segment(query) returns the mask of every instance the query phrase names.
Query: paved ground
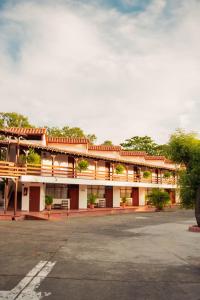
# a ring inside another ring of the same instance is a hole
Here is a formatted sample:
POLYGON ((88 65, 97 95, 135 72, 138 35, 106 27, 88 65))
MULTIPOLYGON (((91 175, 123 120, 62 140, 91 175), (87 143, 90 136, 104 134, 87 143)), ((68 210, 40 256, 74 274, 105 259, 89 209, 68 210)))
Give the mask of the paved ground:
POLYGON ((200 234, 188 232, 188 225, 195 223, 192 211, 180 211, 176 212, 154 213, 144 213, 97 217, 72 218, 62 222, 32 221, 0 222, 0 292, 0 299, 49 299, 92 300, 114 299, 115 300, 140 299, 195 300, 200 300, 200 234))

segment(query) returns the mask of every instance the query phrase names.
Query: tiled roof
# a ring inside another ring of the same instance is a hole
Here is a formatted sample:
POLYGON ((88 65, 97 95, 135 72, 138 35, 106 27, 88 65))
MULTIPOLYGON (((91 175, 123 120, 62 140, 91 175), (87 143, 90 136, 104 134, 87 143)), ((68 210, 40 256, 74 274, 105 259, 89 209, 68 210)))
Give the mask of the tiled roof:
MULTIPOLYGON (((93 159, 102 160, 106 161, 119 163, 119 162, 123 164, 143 166, 147 166, 151 168, 160 168, 168 170, 174 170, 174 168, 173 167, 165 166, 154 165, 146 163, 140 162, 134 162, 126 160, 114 158, 104 156, 93 154, 88 153, 88 154, 80 152, 69 150, 60 149, 55 147, 49 146, 44 146, 40 144, 31 143, 25 143, 21 141, 20 140, 19 145, 25 148, 33 148, 54 153, 64 154, 68 155, 72 155, 78 157, 89 159, 93 159)), ((0 145, 7 145, 11 143, 15 144, 19 143, 15 140, 0 140, 0 145)))
POLYGON ((52 143, 69 144, 86 144, 88 143, 88 139, 84 138, 74 138, 58 137, 47 137, 47 142, 48 144, 52 143))
POLYGON ((146 152, 144 151, 121 151, 120 154, 122 156, 146 156, 146 152))
POLYGON ((165 158, 164 156, 152 156, 148 155, 150 156, 145 156, 145 160, 163 160, 164 162, 165 158))
POLYGON ((89 145, 88 150, 92 150, 103 151, 119 151, 121 150, 121 146, 114 146, 98 145, 89 145))
POLYGON ((4 128, 0 129, 0 132, 5 133, 7 133, 19 135, 41 135, 46 133, 46 128, 27 128, 15 127, 12 127, 8 128, 4 128))

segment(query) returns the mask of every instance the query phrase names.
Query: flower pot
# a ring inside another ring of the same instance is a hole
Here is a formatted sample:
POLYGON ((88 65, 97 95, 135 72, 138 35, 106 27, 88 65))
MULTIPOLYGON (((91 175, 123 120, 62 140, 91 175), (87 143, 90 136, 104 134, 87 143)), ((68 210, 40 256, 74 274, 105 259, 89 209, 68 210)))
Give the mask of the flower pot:
POLYGON ((46 209, 50 211, 52 206, 51 204, 47 205, 46 204, 46 209))
POLYGON ((94 204, 91 204, 90 202, 90 209, 94 209, 94 204))
POLYGON ((126 203, 122 203, 122 208, 125 208, 126 207, 126 203))

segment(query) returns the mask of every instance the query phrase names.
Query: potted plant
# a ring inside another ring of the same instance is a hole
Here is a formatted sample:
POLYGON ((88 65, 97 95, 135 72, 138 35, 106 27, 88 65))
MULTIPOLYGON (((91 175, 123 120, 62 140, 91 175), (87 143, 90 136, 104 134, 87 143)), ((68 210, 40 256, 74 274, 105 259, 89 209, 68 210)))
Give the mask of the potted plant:
POLYGON ((87 160, 83 160, 82 158, 82 160, 78 162, 77 169, 80 173, 81 172, 87 170, 89 166, 89 164, 87 160))
POLYGON ((93 209, 96 202, 97 196, 96 194, 92 193, 89 195, 89 197, 88 201, 91 209, 93 209))
POLYGON ((152 189, 151 193, 150 193, 146 196, 148 200, 148 204, 156 207, 156 211, 160 211, 163 210, 164 206, 170 201, 170 197, 168 193, 169 192, 167 192, 163 190, 158 188, 153 188, 155 189, 152 189))
POLYGON ((123 173, 125 169, 123 165, 119 164, 115 167, 116 174, 122 174, 123 173))
POLYGON ((53 197, 49 195, 46 195, 45 198, 46 209, 50 211, 52 206, 53 201, 53 197))
POLYGON ((144 171, 143 174, 143 178, 147 179, 150 178, 152 173, 149 171, 144 171))
POLYGON ((126 204, 127 198, 125 195, 123 198, 122 196, 122 207, 125 208, 126 204))

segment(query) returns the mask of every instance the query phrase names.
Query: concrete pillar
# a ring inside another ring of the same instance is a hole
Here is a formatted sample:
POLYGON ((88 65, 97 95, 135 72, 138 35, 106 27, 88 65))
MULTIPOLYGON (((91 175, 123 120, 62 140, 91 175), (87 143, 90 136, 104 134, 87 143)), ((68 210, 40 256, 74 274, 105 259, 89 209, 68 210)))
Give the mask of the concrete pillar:
POLYGON ((143 188, 141 188, 140 186, 139 191, 139 206, 141 206, 145 205, 145 200, 146 192, 146 188, 141 187, 143 188))
POLYGON ((113 207, 120 207, 120 200, 121 202, 120 193, 120 187, 118 187, 114 186, 113 189, 113 207))
POLYGON ((79 185, 79 208, 82 209, 87 209, 87 186, 85 185, 79 185))
POLYGON ((40 187, 40 211, 43 211, 45 208, 45 196, 46 188, 46 184, 41 184, 40 187))

